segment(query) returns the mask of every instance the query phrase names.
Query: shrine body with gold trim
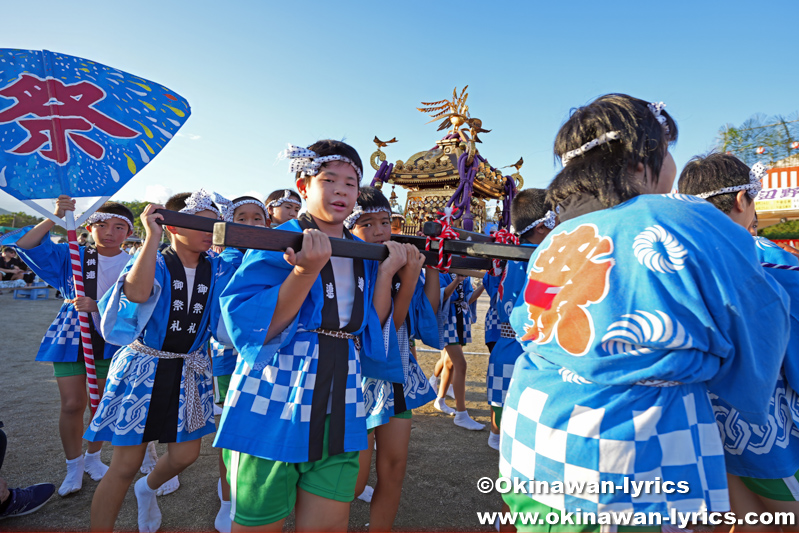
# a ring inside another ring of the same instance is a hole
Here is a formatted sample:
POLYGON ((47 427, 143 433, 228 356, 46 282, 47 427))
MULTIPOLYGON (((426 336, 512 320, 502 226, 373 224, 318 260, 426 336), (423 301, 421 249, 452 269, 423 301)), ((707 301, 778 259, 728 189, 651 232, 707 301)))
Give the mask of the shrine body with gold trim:
MULTIPOLYGON (((382 149, 398 140, 382 141, 375 136, 376 151, 371 155, 370 162, 376 173, 371 185, 380 188, 386 183, 400 186, 408 190, 404 214, 403 234, 416 234, 425 221, 438 219, 445 207, 456 207, 452 225, 471 231, 484 232, 487 224, 487 201, 500 199, 501 205, 493 215, 500 228, 509 226, 510 204, 515 194, 524 184, 519 172, 523 159, 510 166, 516 169, 515 173, 507 175, 491 165, 479 152, 476 145, 481 142, 479 135, 490 131, 482 128, 482 120, 471 117, 466 102, 468 85, 459 93, 454 89, 452 100, 422 103, 425 107, 416 109, 434 116, 431 122, 441 120, 438 131, 448 129, 445 136, 436 142, 433 148, 415 153, 406 159, 390 163, 382 149)), ((391 199, 394 206, 397 197, 392 188, 391 199)))

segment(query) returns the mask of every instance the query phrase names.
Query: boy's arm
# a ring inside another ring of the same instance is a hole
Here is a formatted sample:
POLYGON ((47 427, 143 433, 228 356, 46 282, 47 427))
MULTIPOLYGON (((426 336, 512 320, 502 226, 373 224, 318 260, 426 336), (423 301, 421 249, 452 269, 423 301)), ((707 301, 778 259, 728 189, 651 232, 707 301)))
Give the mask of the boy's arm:
POLYGON ((400 287, 394 299, 394 306, 393 319, 396 330, 399 330, 407 316, 425 258, 415 246, 407 244, 405 245, 406 259, 406 263, 399 271, 400 283, 400 287))
POLYGON ((438 272, 430 267, 426 267, 424 289, 425 294, 435 313, 440 305, 440 299, 441 295, 440 290, 440 278, 438 272))
MULTIPOLYGON (((55 225, 53 221, 49 219, 45 219, 17 240, 15 244, 18 247, 24 249, 30 249, 39 245, 42 240, 55 225)), ((75 200, 66 195, 62 195, 57 198, 56 207, 54 215, 62 219, 65 215, 66 211, 75 211, 75 200)))
POLYGON ((377 280, 375 286, 373 302, 376 313, 377 312, 381 325, 384 325, 391 311, 391 288, 394 274, 404 265, 407 259, 407 253, 402 244, 392 241, 387 241, 385 244, 389 251, 389 257, 381 263, 378 272, 377 280))
POLYGON ((292 248, 287 249, 283 258, 294 267, 287 278, 281 285, 274 313, 265 337, 264 344, 268 343, 290 325, 298 313, 320 272, 331 257, 332 251, 329 238, 319 230, 307 229, 304 232, 301 251, 296 254, 292 248))
POLYGON ((146 229, 146 236, 144 245, 140 253, 125 279, 123 289, 125 295, 130 302, 141 304, 147 302, 153 289, 158 248, 163 231, 162 227, 155 221, 164 219, 161 214, 155 213, 155 209, 164 209, 164 207, 156 204, 149 204, 140 217, 146 229))
POLYGON ((456 275, 454 279, 444 290, 443 300, 448 301, 450 297, 451 297, 457 286, 460 283, 465 279, 463 275, 456 275))
POLYGON ((476 301, 484 291, 485 290, 485 286, 481 284, 478 288, 473 291, 468 303, 470 305, 476 301))

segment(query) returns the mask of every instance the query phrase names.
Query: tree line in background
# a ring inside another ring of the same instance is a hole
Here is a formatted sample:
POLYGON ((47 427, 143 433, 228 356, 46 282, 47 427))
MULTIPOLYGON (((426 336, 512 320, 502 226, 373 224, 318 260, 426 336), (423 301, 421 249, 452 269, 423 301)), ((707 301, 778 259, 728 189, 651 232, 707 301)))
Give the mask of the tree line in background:
POLYGON ((750 166, 760 161, 769 166, 773 166, 776 162, 791 156, 799 154, 799 111, 787 117, 779 115, 770 117, 763 114, 754 115, 738 126, 727 124, 719 130, 718 139, 718 147, 720 151, 734 154, 750 166))
MULTIPOLYGON (((13 213, 0 215, 0 227, 7 228, 22 228, 28 226, 35 225, 44 220, 42 217, 38 217, 22 212, 13 213)), ((148 202, 140 201, 121 201, 120 203, 129 208, 133 212, 134 235, 144 238, 145 232, 140 217, 148 202)), ((57 225, 50 231, 54 234, 61 235, 66 235, 66 230, 62 227, 57 225)))

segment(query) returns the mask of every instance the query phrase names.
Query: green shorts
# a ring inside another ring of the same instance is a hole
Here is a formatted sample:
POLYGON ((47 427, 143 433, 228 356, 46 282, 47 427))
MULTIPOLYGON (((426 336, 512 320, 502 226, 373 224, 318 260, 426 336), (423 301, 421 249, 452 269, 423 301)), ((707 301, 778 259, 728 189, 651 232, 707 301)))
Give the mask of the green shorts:
POLYGON ((494 414, 495 422, 496 426, 499 428, 501 427, 501 421, 503 409, 502 407, 492 406, 491 407, 491 408, 494 414))
POLYGON ((449 343, 445 346, 459 346, 464 347, 468 344, 466 343, 449 343))
MULTIPOLYGON (((413 413, 412 409, 409 409, 397 415, 395 415, 389 418, 404 419, 412 419, 412 413, 413 413)), ((374 432, 375 428, 370 428, 372 429, 368 429, 367 434, 371 434, 374 432)))
POLYGON ((799 501, 799 471, 793 476, 785 478, 771 479, 761 479, 746 477, 740 477, 741 480, 749 490, 758 495, 769 499, 781 501, 799 501))
POLYGON ((328 440, 329 416, 325 423, 325 432, 322 459, 313 462, 291 463, 269 460, 230 450, 223 449, 223 458, 226 465, 231 497, 231 513, 236 524, 250 527, 271 524, 288 517, 295 505, 298 487, 310 493, 329 499, 342 502, 351 502, 355 497, 355 489, 359 468, 359 452, 348 452, 328 457, 328 440))
MULTIPOLYGON (((81 375, 86 375, 85 361, 81 358, 78 362, 53 362, 54 375, 56 378, 63 377, 67 377, 81 375)), ((106 379, 112 359, 95 359, 96 374, 98 379, 106 379)))
MULTIPOLYGON (((580 533, 599 532, 602 526, 598 524, 546 524, 546 517, 548 513, 561 514, 558 510, 543 504, 522 493, 511 492, 501 495, 512 513, 539 513, 539 520, 543 520, 544 524, 524 524, 518 519, 515 525, 518 532, 539 532, 580 533)), ((646 526, 620 526, 615 530, 619 533, 648 532, 660 532, 662 527, 658 525, 646 526)))
POLYGON ((229 387, 232 375, 224 375, 222 376, 214 376, 214 402, 218 404, 224 404, 229 387))

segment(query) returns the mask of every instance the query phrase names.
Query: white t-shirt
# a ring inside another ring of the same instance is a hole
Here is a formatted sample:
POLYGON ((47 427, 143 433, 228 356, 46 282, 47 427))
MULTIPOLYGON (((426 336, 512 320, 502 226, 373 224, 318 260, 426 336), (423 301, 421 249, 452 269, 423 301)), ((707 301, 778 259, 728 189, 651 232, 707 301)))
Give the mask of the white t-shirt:
POLYGON ((196 272, 196 268, 189 268, 184 266, 184 269, 186 277, 186 286, 188 291, 187 304, 187 309, 190 307, 194 284, 196 272))
POLYGON ((355 293, 353 260, 349 258, 332 257, 330 259, 334 274, 336 289, 336 295, 341 329, 350 322, 355 293))
POLYGON ((129 261, 130 256, 122 252, 112 257, 109 257, 98 254, 97 283, 97 300, 100 300, 109 289, 115 285, 122 271, 129 261))

